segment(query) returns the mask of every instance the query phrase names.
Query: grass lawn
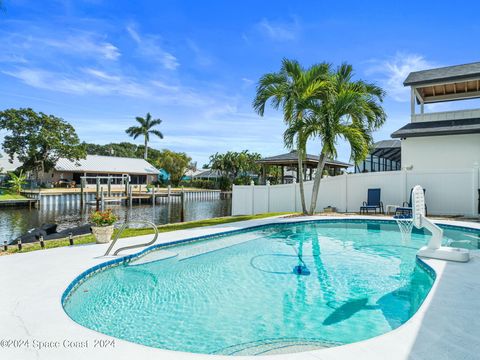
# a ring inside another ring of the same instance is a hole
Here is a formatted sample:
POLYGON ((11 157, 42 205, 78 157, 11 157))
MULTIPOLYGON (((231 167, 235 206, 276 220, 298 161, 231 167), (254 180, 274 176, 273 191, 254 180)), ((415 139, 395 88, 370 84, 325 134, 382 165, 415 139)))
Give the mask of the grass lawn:
MULTIPOLYGON (((254 215, 234 216, 214 218, 181 223, 177 223, 158 226, 159 233, 209 226, 223 224, 240 221, 265 218, 275 216, 291 214, 291 213, 280 212, 278 213, 270 213, 254 215)), ((150 228, 133 228, 131 229, 126 229, 122 234, 121 238, 152 234, 155 232, 150 228)), ((55 240, 45 241, 45 249, 65 246, 69 246, 69 242, 67 238, 66 240, 55 240)), ((95 242, 93 235, 89 235, 76 238, 75 237, 74 244, 86 244, 95 242)), ((38 242, 32 243, 23 244, 22 252, 41 250, 40 244, 38 242)), ((17 245, 10 245, 7 252, 0 250, 0 255, 5 255, 11 253, 15 253, 19 252, 17 245)))
POLYGON ((0 189, 0 203, 1 201, 18 200, 23 200, 27 199, 27 198, 19 194, 13 193, 6 189, 0 189))

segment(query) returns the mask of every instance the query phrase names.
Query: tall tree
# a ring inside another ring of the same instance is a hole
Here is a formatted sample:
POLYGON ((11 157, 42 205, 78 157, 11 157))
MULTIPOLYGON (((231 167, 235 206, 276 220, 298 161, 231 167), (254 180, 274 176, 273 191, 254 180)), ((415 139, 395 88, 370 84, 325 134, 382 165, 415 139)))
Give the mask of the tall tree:
POLYGON ((336 143, 339 138, 346 140, 351 146, 351 159, 355 162, 362 160, 367 156, 369 148, 372 143, 372 131, 382 126, 386 120, 386 116, 381 104, 385 95, 384 90, 374 84, 365 82, 361 80, 353 80, 353 69, 351 65, 343 64, 331 72, 328 79, 330 91, 319 98, 320 101, 314 104, 305 126, 302 130, 307 132, 309 136, 314 136, 320 140, 320 153, 318 165, 315 175, 309 213, 313 214, 315 210, 319 191, 320 183, 327 158, 335 158, 337 154, 336 143))
POLYGON ((166 171, 170 176, 170 181, 174 186, 178 186, 181 180, 185 174, 191 162, 191 158, 185 153, 181 152, 175 152, 168 150, 164 149, 156 162, 155 163, 157 167, 162 169, 166 171))
POLYGON ((140 117, 136 117, 136 121, 138 122, 139 126, 133 126, 129 127, 126 131, 127 134, 135 139, 139 136, 144 136, 144 147, 145 145, 144 154, 144 159, 147 160, 148 156, 148 143, 150 139, 150 134, 155 135, 161 139, 163 139, 163 135, 162 132, 154 128, 162 123, 162 119, 152 119, 151 113, 147 113, 145 118, 140 117))
MULTIPOLYGON (((274 109, 282 109, 285 123, 289 126, 296 122, 300 122, 306 117, 310 115, 313 107, 328 91, 328 77, 330 66, 326 63, 316 64, 305 70, 296 60, 283 59, 281 68, 279 72, 267 73, 261 77, 257 86, 257 91, 256 96, 253 102, 253 108, 260 116, 264 115, 266 105, 269 101, 274 109)), ((306 154, 305 143, 300 137, 297 137, 298 168, 301 200, 303 213, 307 213, 303 180, 303 160, 306 154)))
POLYGON ((2 147, 12 161, 15 156, 23 163, 22 168, 26 171, 34 171, 37 176, 39 170, 47 172, 53 168, 60 157, 74 161, 86 157, 85 147, 79 140, 74 128, 68 123, 62 119, 51 115, 47 115, 41 112, 38 113, 29 108, 25 109, 10 109, 0 112, 0 129, 5 129, 8 133, 4 138, 2 147))
POLYGON ((233 180, 240 176, 245 176, 251 173, 259 175, 260 171, 260 166, 255 162, 261 158, 261 155, 257 153, 251 153, 247 150, 239 152, 229 151, 223 154, 216 153, 216 154, 210 156, 210 167, 214 170, 218 170, 225 176, 233 180))

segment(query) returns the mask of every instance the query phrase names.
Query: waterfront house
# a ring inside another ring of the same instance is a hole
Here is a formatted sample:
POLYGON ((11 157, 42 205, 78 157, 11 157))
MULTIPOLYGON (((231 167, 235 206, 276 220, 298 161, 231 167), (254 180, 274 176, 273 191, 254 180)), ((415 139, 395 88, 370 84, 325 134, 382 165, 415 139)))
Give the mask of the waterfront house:
POLYGON ((59 159, 53 170, 46 173, 40 174, 39 178, 42 183, 54 185, 67 184, 70 186, 77 186, 80 182, 82 177, 86 177, 87 184, 95 184, 95 178, 110 176, 114 177, 113 183, 120 183, 120 177, 130 176, 130 184, 139 185, 144 185, 157 181, 159 170, 142 158, 132 158, 92 155, 87 155, 87 157, 78 161, 73 161, 63 158, 59 159))

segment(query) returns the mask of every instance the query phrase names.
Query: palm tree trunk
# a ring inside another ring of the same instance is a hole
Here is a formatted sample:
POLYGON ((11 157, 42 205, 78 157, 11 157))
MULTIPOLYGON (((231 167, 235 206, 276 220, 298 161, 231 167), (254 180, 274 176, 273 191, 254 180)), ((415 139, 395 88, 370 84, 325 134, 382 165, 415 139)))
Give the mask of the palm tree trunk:
POLYGON ((148 154, 148 141, 146 137, 145 138, 145 144, 144 155, 144 159, 147 160, 148 154))
POLYGON ((312 197, 311 201, 309 214, 311 215, 315 212, 318 196, 320 184, 326 160, 326 157, 322 149, 322 153, 320 155, 319 161, 317 165, 317 169, 315 175, 313 187, 312 192, 312 197))
POLYGON ((298 168, 300 193, 302 208, 302 212, 303 214, 307 214, 307 209, 305 201, 305 195, 303 177, 303 152, 301 146, 298 146, 297 150, 298 160, 298 168))

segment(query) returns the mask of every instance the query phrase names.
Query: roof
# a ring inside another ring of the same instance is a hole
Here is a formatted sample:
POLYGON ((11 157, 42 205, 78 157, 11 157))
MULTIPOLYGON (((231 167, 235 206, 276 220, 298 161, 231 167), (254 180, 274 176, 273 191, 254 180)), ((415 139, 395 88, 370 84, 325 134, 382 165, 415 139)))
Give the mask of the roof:
MULTIPOLYGON (((298 160, 298 156, 296 151, 291 151, 291 152, 279 155, 264 158, 255 162, 262 164, 281 165, 285 165, 296 164, 298 160)), ((326 164, 332 167, 338 167, 347 168, 353 165, 350 164, 331 159, 327 159, 326 164)), ((319 160, 319 156, 307 154, 304 162, 306 163, 317 164, 319 160)))
POLYGON ((377 156, 386 159, 394 161, 401 161, 401 140, 381 140, 383 141, 376 142, 373 146, 371 152, 370 150, 370 155, 377 156))
POLYGON ((22 164, 16 157, 14 157, 13 162, 10 162, 8 155, 4 153, 0 153, 0 173, 4 173, 14 171, 19 167, 23 165, 22 164))
POLYGON ((198 178, 218 178, 222 176, 221 171, 219 170, 205 169, 201 169, 201 171, 195 174, 193 177, 198 178))
POLYGON ((403 84, 406 86, 430 84, 441 82, 454 82, 458 80, 464 80, 470 78, 480 78, 480 62, 476 62, 472 63, 445 67, 413 72, 408 75, 403 84))
POLYGON ((449 135, 480 133, 480 118, 469 119, 449 120, 418 122, 410 123, 391 134, 392 138, 402 138, 426 136, 449 135))
POLYGON ((87 157, 78 161, 71 161, 64 158, 60 158, 55 166, 56 171, 88 172, 99 173, 117 173, 140 174, 147 174, 158 175, 160 171, 154 167, 144 159, 93 155, 87 155, 87 157))

